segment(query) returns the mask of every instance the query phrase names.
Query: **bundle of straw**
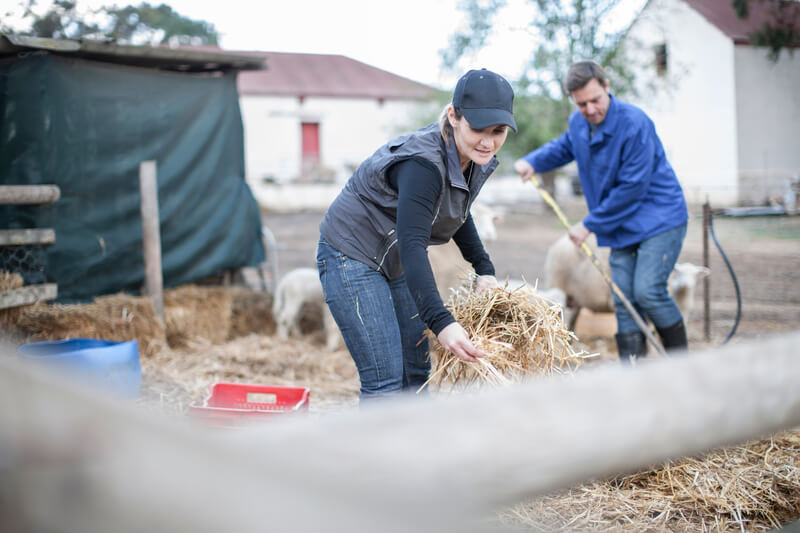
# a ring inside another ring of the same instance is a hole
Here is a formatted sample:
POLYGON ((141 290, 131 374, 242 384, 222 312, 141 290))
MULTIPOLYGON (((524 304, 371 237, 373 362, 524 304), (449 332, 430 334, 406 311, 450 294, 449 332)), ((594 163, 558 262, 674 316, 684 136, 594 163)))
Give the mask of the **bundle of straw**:
MULTIPOLYGON (((2 270, 0 270, 0 292, 15 290, 20 288, 24 285, 24 281, 20 274, 2 270)), ((5 309, 0 309, 0 329, 5 330, 16 321, 20 313, 18 306, 5 309)))
POLYGON ((565 328, 561 307, 538 294, 535 287, 525 286, 511 291, 506 286, 489 289, 478 293, 464 285, 453 291, 447 305, 454 317, 466 330, 475 346, 486 355, 477 363, 465 362, 443 348, 433 333, 428 331, 432 366, 431 376, 424 386, 430 384, 444 391, 446 383, 451 391, 476 385, 504 385, 530 376, 572 372, 577 369, 585 358, 594 356, 583 352, 575 352, 571 346, 572 341, 577 340, 574 334, 565 328))
POLYGON ((153 305, 149 298, 129 296, 124 293, 99 297, 93 303, 69 305, 39 303, 18 308, 19 312, 5 325, 26 342, 47 341, 76 338, 89 338, 119 341, 138 340, 140 354, 151 356, 165 347, 166 343, 165 331, 157 316, 153 305))
POLYGON ((202 286, 187 284, 164 291, 164 315, 166 338, 170 347, 175 348, 185 347, 198 342, 216 344, 223 343, 229 336, 232 310, 231 297, 226 288, 214 286, 202 286))
POLYGON ((4 270, 0 270, 0 291, 7 291, 17 289, 23 286, 24 282, 20 274, 7 271, 4 270))

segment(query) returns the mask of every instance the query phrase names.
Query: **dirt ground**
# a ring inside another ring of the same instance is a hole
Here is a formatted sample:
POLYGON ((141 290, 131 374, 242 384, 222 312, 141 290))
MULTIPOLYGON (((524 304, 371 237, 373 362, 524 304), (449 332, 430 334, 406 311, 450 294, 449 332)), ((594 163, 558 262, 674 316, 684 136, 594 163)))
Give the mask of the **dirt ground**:
MULTIPOLYGON (((741 315, 730 343, 800 328, 800 216, 760 216, 734 217, 717 215, 712 218, 713 231, 733 269, 741 293, 741 315)), ((523 278, 532 283, 542 276, 547 248, 562 235, 564 229, 559 220, 546 205, 539 203, 525 205, 505 206, 503 220, 497 224, 497 241, 485 243, 496 267, 498 278, 523 278)), ((734 281, 710 232, 707 237, 709 263, 712 273, 709 279, 709 339, 705 335, 704 290, 702 281, 696 290, 694 309, 687 325, 691 349, 718 346, 729 335, 736 321, 737 301, 734 281)), ((301 212, 297 213, 263 213, 263 220, 278 240, 280 273, 284 273, 296 267, 315 267, 315 249, 322 212, 301 212)), ((594 351, 602 352, 603 358, 611 358, 615 349, 612 334, 616 324, 613 315, 592 316, 584 311, 575 326, 578 337, 594 351)), ((704 245, 702 206, 691 206, 687 236, 679 261, 703 265, 704 245)), ((568 219, 575 222, 586 214, 582 198, 556 198, 568 219)))

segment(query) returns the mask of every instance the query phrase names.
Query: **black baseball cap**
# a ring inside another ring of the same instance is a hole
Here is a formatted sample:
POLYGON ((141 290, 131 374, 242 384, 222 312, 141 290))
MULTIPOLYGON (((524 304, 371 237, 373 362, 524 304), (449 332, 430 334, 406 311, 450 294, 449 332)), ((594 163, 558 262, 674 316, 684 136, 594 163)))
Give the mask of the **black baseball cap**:
POLYGON ((460 110, 473 128, 480 129, 500 124, 510 126, 516 133, 517 129, 513 114, 513 90, 509 82, 499 75, 486 69, 470 70, 458 80, 453 96, 452 105, 460 110))

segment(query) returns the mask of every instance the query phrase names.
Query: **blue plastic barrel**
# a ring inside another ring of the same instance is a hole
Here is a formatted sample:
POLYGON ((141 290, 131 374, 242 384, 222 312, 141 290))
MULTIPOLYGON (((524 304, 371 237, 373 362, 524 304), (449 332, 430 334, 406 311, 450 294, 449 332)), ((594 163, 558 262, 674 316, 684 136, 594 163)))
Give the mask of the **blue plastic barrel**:
POLYGON ((125 397, 137 397, 140 391, 141 375, 137 341, 116 342, 96 339, 77 338, 59 341, 50 341, 25 344, 18 348, 19 355, 26 359, 35 361, 81 379, 125 397))

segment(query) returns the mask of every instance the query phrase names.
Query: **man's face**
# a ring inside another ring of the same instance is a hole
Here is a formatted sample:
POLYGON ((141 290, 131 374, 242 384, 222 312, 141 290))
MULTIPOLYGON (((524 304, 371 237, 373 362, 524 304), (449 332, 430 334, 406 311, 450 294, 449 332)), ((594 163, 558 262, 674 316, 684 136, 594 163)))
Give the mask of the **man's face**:
POLYGON ((572 92, 571 96, 576 106, 584 118, 592 124, 599 125, 604 121, 610 104, 610 99, 608 91, 609 84, 601 85, 598 80, 593 78, 583 87, 572 92))

